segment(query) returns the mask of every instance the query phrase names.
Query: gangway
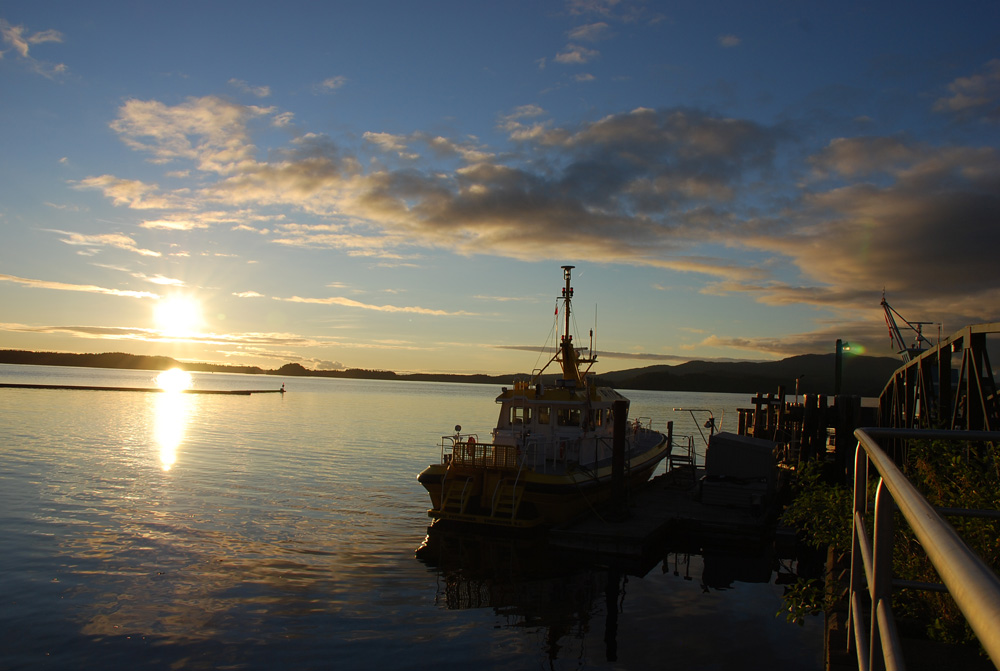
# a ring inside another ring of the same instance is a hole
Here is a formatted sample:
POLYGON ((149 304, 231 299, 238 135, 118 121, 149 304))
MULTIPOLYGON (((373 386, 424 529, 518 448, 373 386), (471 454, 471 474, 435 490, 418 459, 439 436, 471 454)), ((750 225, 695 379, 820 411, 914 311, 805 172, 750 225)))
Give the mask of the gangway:
POLYGON ((967 326, 906 362, 893 375, 880 395, 878 425, 886 427, 913 429, 1000 430, 1000 401, 988 351, 988 337, 1000 334, 1000 322, 967 326))

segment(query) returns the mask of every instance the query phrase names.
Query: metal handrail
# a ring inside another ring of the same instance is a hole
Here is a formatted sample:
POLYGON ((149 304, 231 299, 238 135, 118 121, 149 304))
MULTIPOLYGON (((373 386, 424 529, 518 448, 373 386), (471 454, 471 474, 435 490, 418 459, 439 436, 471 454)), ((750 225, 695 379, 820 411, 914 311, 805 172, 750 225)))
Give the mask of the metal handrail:
POLYGON ((897 508, 913 531, 945 586, 964 615, 995 666, 1000 669, 1000 579, 962 540, 956 532, 914 487, 877 443, 874 436, 908 439, 928 439, 1000 442, 1000 432, 912 430, 907 429, 859 428, 853 433, 859 441, 855 461, 850 607, 849 648, 854 637, 860 670, 904 668, 900 643, 891 609, 893 512, 897 508), (869 538, 865 522, 868 509, 868 464, 874 465, 880 477, 877 489, 874 516, 874 542, 869 538), (865 627, 859 595, 866 588, 871 598, 869 637, 861 636, 865 627))

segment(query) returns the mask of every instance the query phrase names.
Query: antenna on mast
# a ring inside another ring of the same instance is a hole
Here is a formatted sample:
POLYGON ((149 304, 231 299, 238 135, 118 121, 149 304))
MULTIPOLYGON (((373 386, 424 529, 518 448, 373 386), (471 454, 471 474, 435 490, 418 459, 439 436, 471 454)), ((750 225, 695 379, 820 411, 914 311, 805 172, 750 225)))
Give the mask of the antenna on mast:
POLYGON ((573 289, 571 285, 571 271, 575 266, 570 265, 562 266, 566 284, 562 294, 565 306, 565 312, 564 317, 565 323, 563 337, 564 341, 573 339, 570 333, 571 300, 573 293, 573 289))

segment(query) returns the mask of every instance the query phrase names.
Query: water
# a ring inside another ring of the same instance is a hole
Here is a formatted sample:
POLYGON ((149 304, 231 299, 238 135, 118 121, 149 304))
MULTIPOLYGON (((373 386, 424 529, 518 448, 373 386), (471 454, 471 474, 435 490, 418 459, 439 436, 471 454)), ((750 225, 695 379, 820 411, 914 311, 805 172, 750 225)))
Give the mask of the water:
MULTIPOLYGON (((686 664, 701 669, 745 668, 749 659, 776 668, 822 669, 822 625, 815 619, 800 628, 774 616, 783 607, 770 560, 694 555, 667 555, 649 570, 590 564, 587 557, 563 555, 540 545, 469 536, 433 537, 419 560, 414 553, 427 538, 427 496, 415 478, 438 454, 437 444, 457 423, 485 434, 495 421, 497 387, 481 385, 289 378, 195 373, 195 386, 206 389, 277 389, 283 382, 290 393, 246 396, 0 389, 0 668, 13 669, 126 666, 132 669, 390 668, 395 669, 639 669, 686 664)), ((630 392, 634 414, 653 418, 658 429, 673 418, 676 432, 699 434, 687 414, 671 412, 674 407, 708 407, 729 431, 745 395, 630 392)), ((152 387, 154 372, 0 365, 0 382, 152 387)))

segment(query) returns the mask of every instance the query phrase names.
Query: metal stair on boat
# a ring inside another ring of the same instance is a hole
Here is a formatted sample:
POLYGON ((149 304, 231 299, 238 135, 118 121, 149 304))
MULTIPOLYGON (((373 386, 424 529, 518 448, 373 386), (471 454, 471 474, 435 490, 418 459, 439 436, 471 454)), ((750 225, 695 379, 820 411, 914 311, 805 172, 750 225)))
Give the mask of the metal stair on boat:
POLYGON ((515 519, 525 488, 524 484, 518 485, 505 479, 498 483, 494 498, 492 516, 496 518, 515 519))
POLYGON ((472 498, 475 492, 474 481, 474 477, 458 477, 451 482, 445 489, 443 493, 441 508, 443 512, 459 514, 465 513, 468 503, 472 498))

